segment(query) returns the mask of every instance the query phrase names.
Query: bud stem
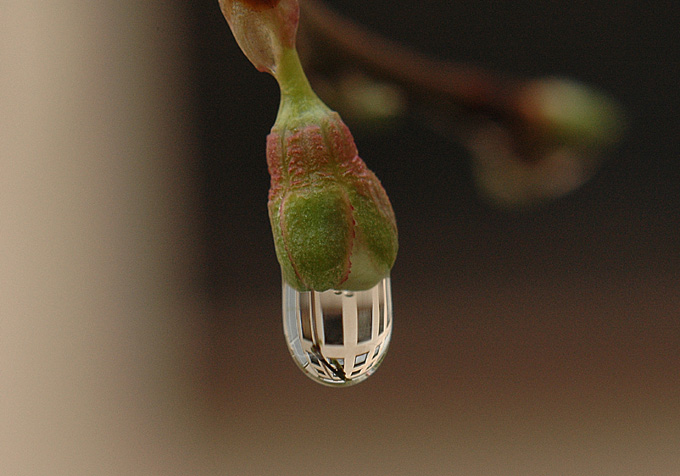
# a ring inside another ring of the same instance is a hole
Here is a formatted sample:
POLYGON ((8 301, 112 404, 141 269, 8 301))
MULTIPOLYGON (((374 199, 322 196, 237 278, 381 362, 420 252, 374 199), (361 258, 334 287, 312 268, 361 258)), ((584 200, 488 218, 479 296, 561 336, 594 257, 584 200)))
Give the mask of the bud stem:
POLYGON ((319 110, 331 112, 329 108, 321 101, 313 90, 303 70, 297 51, 293 48, 284 48, 274 75, 279 85, 281 92, 281 100, 276 123, 304 123, 308 121, 308 115, 319 110))

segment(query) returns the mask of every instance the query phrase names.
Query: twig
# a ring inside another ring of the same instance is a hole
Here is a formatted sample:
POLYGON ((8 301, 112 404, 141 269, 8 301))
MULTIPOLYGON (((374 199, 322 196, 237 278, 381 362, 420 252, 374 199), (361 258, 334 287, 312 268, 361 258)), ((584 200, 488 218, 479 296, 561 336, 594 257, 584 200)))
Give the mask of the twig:
POLYGON ((499 117, 516 114, 514 101, 507 99, 515 97, 519 81, 498 73, 476 67, 433 59, 377 34, 334 12, 320 0, 302 0, 302 25, 305 34, 313 35, 314 43, 321 42, 333 53, 344 60, 359 65, 374 75, 404 87, 410 95, 431 102, 462 107, 471 112, 478 112, 493 117, 499 117))

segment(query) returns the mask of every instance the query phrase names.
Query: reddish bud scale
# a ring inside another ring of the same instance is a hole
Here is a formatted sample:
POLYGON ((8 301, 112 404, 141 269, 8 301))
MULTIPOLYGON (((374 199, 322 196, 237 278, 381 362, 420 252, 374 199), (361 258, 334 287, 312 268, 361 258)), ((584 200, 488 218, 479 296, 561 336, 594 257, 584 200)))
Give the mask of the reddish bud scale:
POLYGON ((330 112, 318 118, 315 123, 290 129, 275 126, 267 141, 267 158, 271 181, 269 196, 269 209, 278 254, 287 282, 299 289, 358 288, 371 287, 388 273, 396 255, 396 224, 391 205, 379 180, 366 166, 360 157, 350 131, 336 113, 330 112))
POLYGON ((266 152, 268 169, 270 176, 270 188, 268 197, 270 204, 275 196, 279 195, 282 189, 283 183, 282 167, 283 157, 281 140, 279 135, 275 133, 270 133, 267 137, 266 152))
POLYGON ((281 0, 239 0, 244 4, 254 11, 262 11, 268 9, 273 8, 277 6, 281 0))
POLYGON ((286 153, 288 160, 287 170, 289 186, 293 188, 303 186, 311 181, 332 178, 332 158, 327 147, 320 127, 316 125, 310 125, 286 138, 286 153))
POLYGON ((299 6, 297 0, 219 0, 221 9, 239 45, 250 61, 259 71, 275 73, 285 48, 294 48, 297 29, 299 21, 299 6))
POLYGON ((306 186, 320 180, 330 179, 353 185, 360 194, 378 201, 384 211, 391 213, 391 205, 377 177, 368 168, 360 157, 352 136, 348 128, 336 113, 331 113, 330 117, 321 125, 311 124, 292 131, 283 130, 283 138, 275 127, 267 138, 267 159, 269 172, 271 177, 270 200, 285 189, 306 186))

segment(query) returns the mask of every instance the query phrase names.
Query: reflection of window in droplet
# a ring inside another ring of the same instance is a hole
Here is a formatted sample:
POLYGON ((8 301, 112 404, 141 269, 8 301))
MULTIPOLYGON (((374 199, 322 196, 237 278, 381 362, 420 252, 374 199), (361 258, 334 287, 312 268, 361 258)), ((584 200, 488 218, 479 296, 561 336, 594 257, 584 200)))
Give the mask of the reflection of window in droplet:
POLYGON ((335 345, 343 345, 344 341, 343 334, 343 316, 341 308, 340 310, 330 310, 324 313, 323 317, 324 327, 324 340, 326 344, 335 345))
POLYGON ((372 293, 357 293, 356 303, 357 319, 357 342, 360 343, 368 341, 372 338, 373 320, 373 298, 372 293))
POLYGON ((390 302, 391 298, 387 293, 388 292, 386 289, 385 296, 385 305, 386 327, 389 327, 391 323, 391 319, 392 317, 391 313, 391 309, 386 306, 390 306, 390 302))
POLYGON ((311 311, 311 293, 306 292, 299 295, 300 305, 300 314, 301 326, 303 338, 310 341, 312 340, 311 325, 311 318, 312 320, 311 311))
POLYGON ((385 300, 384 287, 381 282, 378 288, 379 313, 379 334, 383 333, 385 326, 386 315, 385 308, 385 300))
POLYGON ((291 353, 305 373, 318 382, 335 386, 357 383, 367 378, 375 371, 388 347, 391 331, 391 320, 387 315, 391 310, 389 286, 389 277, 370 290, 350 293, 346 291, 298 292, 284 282, 284 330, 291 353))
POLYGON ((358 337, 357 339, 359 343, 367 341, 371 339, 372 327, 372 310, 370 306, 366 308, 360 308, 357 313, 358 319, 358 337))

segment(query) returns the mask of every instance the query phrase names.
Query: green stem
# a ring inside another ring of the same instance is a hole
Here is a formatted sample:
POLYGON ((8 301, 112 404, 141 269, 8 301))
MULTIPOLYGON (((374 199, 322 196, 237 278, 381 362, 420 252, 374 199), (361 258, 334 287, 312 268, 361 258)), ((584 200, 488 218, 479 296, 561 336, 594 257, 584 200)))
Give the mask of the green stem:
POLYGON ((276 122, 283 121, 290 127, 293 123, 306 123, 310 115, 316 116, 320 113, 326 113, 331 111, 318 97, 311 87, 302 67, 297 51, 293 48, 284 48, 274 75, 279 85, 281 92, 281 101, 276 122))

